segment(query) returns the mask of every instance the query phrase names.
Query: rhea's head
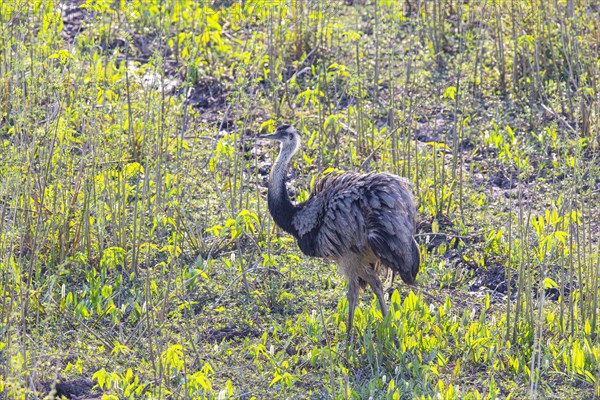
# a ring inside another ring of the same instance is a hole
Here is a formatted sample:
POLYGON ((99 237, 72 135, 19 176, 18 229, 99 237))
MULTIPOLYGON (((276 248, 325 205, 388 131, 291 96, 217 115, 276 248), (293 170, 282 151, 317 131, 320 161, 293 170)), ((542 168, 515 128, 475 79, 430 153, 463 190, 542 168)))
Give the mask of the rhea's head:
POLYGON ((275 140, 281 143, 282 150, 286 149, 290 149, 294 152, 298 149, 301 140, 300 135, 293 125, 285 124, 278 126, 273 134, 259 135, 256 137, 260 139, 275 140))

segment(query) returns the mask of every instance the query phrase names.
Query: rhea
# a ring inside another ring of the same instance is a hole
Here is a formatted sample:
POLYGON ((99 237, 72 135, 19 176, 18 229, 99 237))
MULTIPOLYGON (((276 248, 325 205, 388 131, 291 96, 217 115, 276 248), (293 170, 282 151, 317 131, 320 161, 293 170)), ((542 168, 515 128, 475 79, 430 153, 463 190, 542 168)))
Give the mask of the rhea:
POLYGON ((326 174, 314 187, 308 199, 298 205, 292 202, 286 188, 286 176, 292 158, 299 149, 301 142, 300 133, 291 125, 280 125, 273 134, 259 135, 258 138, 274 140, 280 142, 280 152, 272 167, 268 191, 268 208, 276 224, 285 231, 294 236, 301 251, 308 256, 325 258, 335 261, 348 284, 348 318, 347 329, 348 339, 352 336, 354 314, 360 290, 368 284, 376 295, 384 318, 388 312, 381 281, 378 274, 387 268, 398 274, 405 283, 413 285, 420 266, 420 252, 414 239, 416 209, 410 184, 404 179, 390 173, 376 173, 362 174, 351 172, 326 174))

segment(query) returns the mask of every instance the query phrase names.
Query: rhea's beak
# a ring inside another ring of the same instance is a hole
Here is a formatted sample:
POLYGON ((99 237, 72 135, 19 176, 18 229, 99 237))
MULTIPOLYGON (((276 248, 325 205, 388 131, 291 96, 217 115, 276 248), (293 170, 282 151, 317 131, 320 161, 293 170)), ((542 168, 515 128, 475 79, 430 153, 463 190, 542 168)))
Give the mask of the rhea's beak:
POLYGON ((276 140, 280 138, 280 135, 276 132, 272 134, 267 134, 257 135, 256 138, 258 140, 276 140))

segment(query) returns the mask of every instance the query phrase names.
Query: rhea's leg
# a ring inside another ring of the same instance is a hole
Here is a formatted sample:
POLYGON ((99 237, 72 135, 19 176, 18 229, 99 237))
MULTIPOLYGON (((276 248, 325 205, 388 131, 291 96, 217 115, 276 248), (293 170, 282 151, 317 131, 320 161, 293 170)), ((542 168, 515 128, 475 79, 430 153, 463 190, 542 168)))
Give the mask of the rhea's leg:
POLYGON ((352 338, 353 330, 353 324, 354 314, 358 299, 359 290, 359 286, 357 282, 349 281, 349 286, 347 294, 348 302, 348 307, 349 311, 347 329, 347 338, 349 342, 352 338))
POLYGON ((381 281, 377 276, 373 270, 373 273, 368 275, 366 278, 367 282, 371 287, 378 299, 380 307, 384 318, 387 315, 388 311, 387 305, 384 298, 383 287, 381 281))

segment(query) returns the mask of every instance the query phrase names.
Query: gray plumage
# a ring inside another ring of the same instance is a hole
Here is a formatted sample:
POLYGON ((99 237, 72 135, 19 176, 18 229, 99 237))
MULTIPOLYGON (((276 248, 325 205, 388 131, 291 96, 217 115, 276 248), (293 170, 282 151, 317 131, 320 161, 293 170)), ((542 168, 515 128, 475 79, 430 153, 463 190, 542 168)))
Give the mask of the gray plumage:
POLYGON ((413 285, 419 269, 420 255, 414 238, 416 209, 409 183, 402 178, 388 173, 361 174, 350 172, 328 174, 316 184, 310 196, 305 202, 295 205, 291 202, 285 186, 285 178, 291 159, 300 147, 300 135, 292 125, 281 125, 273 135, 263 135, 258 138, 278 140, 281 144, 279 155, 272 168, 268 196, 269 210, 277 225, 295 237, 300 248, 306 255, 326 258, 336 261, 348 282, 349 320, 347 325, 349 338, 352 330, 354 312, 360 290, 369 284, 377 296, 383 315, 387 315, 387 306, 384 299, 382 284, 377 274, 382 266, 399 274, 404 282, 413 285))

